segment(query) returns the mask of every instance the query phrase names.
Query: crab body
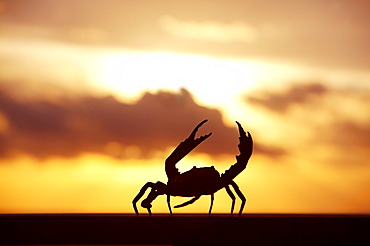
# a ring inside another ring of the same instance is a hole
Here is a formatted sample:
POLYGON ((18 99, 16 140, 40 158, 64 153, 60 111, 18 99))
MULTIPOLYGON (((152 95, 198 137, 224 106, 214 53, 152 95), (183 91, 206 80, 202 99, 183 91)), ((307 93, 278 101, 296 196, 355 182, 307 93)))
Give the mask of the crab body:
POLYGON ((219 172, 213 167, 204 167, 198 168, 194 166, 191 170, 184 172, 172 179, 167 183, 167 194, 174 196, 192 197, 199 195, 210 195, 214 192, 214 188, 220 178, 219 172))
POLYGON ((210 214, 212 210, 214 198, 214 193, 223 188, 224 188, 232 200, 231 213, 232 215, 235 204, 235 196, 229 186, 232 186, 234 190, 242 202, 239 212, 240 216, 242 212, 246 201, 246 199, 233 179, 246 168, 249 159, 252 154, 253 148, 253 142, 249 131, 247 136, 241 125, 237 121, 240 136, 239 138, 240 142, 238 146, 240 153, 236 158, 237 162, 221 175, 214 167, 194 167, 190 170, 181 174, 176 167, 177 163, 197 146, 211 135, 212 133, 196 138, 195 137, 197 130, 208 120, 205 120, 198 124, 188 138, 181 142, 166 160, 165 165, 165 169, 168 179, 167 185, 161 182, 152 183, 150 181, 143 186, 133 201, 133 207, 136 214, 139 214, 136 204, 148 188, 152 188, 149 194, 141 203, 141 206, 147 209, 151 215, 151 202, 159 195, 167 194, 167 203, 171 215, 172 213, 170 201, 170 196, 194 197, 192 199, 182 204, 175 206, 175 208, 186 206, 193 203, 203 195, 211 195, 211 203, 209 213, 210 214))

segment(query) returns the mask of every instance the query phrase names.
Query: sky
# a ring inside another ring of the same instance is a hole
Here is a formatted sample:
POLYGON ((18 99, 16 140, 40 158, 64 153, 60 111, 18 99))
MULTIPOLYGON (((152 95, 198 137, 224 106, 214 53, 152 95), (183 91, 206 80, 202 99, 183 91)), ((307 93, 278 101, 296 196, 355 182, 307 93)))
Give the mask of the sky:
MULTIPOLYGON (((370 113, 370 59, 370 33, 368 29, 370 6, 367 1, 291 1, 177 1, 19 0, 1 0, 0 6, 0 213, 61 213, 86 212, 133 213, 131 201, 146 182, 167 182, 163 162, 177 145, 187 137, 195 126, 204 119, 210 120, 199 130, 199 135, 213 132, 212 136, 200 145, 177 165, 181 173, 195 166, 214 166, 221 173, 234 164, 238 141, 237 120, 253 135, 255 149, 247 168, 234 179, 248 200, 244 213, 370 213, 370 113)), ((193 205, 176 209, 173 213, 204 213, 208 211, 210 196, 204 196, 193 205)), ((224 189, 215 195, 214 213, 229 213, 231 202, 224 189)), ((167 204, 163 195, 153 202, 153 213, 168 213, 167 204)), ((172 204, 177 206, 188 198, 175 197, 172 204)))

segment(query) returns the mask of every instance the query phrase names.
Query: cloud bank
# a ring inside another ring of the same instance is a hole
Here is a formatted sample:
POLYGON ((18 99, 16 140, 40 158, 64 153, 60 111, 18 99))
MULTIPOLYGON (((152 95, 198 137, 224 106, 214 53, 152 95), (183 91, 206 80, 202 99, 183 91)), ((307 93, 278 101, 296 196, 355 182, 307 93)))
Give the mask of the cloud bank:
POLYGON ((320 156, 328 163, 344 164, 348 165, 355 164, 367 164, 370 157, 369 151, 370 145, 370 114, 367 112, 370 107, 370 102, 369 91, 363 88, 361 90, 353 88, 342 89, 329 87, 319 83, 299 83, 293 85, 285 91, 275 92, 267 89, 261 90, 245 97, 246 103, 260 109, 264 109, 266 114, 274 114, 285 126, 284 133, 292 132, 294 127, 299 127, 300 130, 309 132, 304 145, 307 157, 316 157, 320 156))
POLYGON ((285 92, 280 94, 272 92, 263 92, 259 97, 253 96, 248 97, 247 100, 251 103, 259 105, 269 109, 273 111, 282 112, 286 112, 292 104, 299 104, 303 105, 308 103, 314 99, 314 97, 319 97, 323 95, 328 92, 327 88, 321 84, 317 83, 312 83, 310 84, 298 84, 291 87, 285 92))
MULTIPOLYGON (((199 134, 203 134, 213 131, 213 136, 195 150, 197 151, 217 156, 223 154, 238 154, 238 134, 236 128, 226 127, 222 121, 222 116, 219 110, 203 107, 195 103, 191 95, 186 89, 182 89, 179 93, 159 92, 155 94, 147 93, 134 104, 127 104, 117 101, 114 97, 110 96, 103 98, 85 97, 77 99, 54 102, 29 100, 25 101, 17 100, 3 92, 0 95, 0 112, 2 117, 1 144, 0 154, 2 158, 24 153, 43 158, 54 156, 70 157, 87 152, 91 152, 112 155, 119 158, 131 157, 134 151, 136 157, 149 157, 156 151, 164 151, 168 148, 176 146, 187 137, 196 125, 204 119, 209 119, 208 123, 200 130, 199 134)), ((284 152, 279 149, 261 145, 257 143, 255 152, 272 156, 281 156, 284 152)), ((248 125, 243 126, 248 130, 248 125)))

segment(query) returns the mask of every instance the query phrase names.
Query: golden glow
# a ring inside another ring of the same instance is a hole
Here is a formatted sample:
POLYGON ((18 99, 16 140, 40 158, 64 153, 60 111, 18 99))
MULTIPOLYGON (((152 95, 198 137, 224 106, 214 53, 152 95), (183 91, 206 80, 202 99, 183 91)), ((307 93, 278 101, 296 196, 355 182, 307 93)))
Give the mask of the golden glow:
POLYGON ((221 105, 240 92, 249 90, 256 86, 257 76, 262 73, 261 69, 255 64, 244 62, 221 60, 216 58, 164 53, 141 53, 136 54, 124 53, 105 54, 98 58, 97 64, 98 76, 98 86, 105 90, 109 90, 116 95, 120 97, 136 99, 140 96, 143 91, 169 90, 173 91, 177 91, 182 87, 186 88, 196 95, 199 100, 206 104, 213 105, 221 105))
MULTIPOLYGON (((73 159, 52 158, 42 163, 30 157, 25 156, 14 159, 8 163, 1 163, 0 168, 1 173, 0 186, 2 190, 0 200, 0 212, 6 213, 61 212, 94 212, 133 213, 131 201, 146 182, 167 181, 162 159, 153 159, 149 160, 133 159, 119 160, 104 156, 87 154, 73 159)), ((262 213, 268 211, 274 213, 317 212, 322 213, 335 212, 354 212, 351 204, 356 203, 358 213, 370 212, 363 202, 358 204, 360 199, 370 200, 365 195, 368 188, 362 185, 370 176, 355 177, 356 170, 348 170, 348 176, 345 177, 330 167, 322 166, 312 173, 311 163, 302 159, 300 168, 287 169, 286 167, 292 160, 287 159, 279 164, 263 157, 252 157, 252 163, 235 180, 243 191, 248 200, 245 212, 250 213, 262 213), (331 203, 327 203, 328 199, 338 201, 335 206, 331 203)), ((202 166, 214 166, 218 171, 223 172, 230 167, 234 158, 229 156, 219 160, 215 160, 203 155, 192 155, 180 162, 179 167, 181 172, 191 169, 193 165, 202 166)), ((209 196, 205 196, 190 206, 174 210, 175 213, 182 213, 207 212, 210 200, 209 196)), ((215 197, 214 212, 227 213, 231 205, 230 199, 224 190, 220 190, 215 197)), ((153 203, 153 213, 168 213, 165 196, 160 196, 153 203)), ((180 204, 189 198, 172 197, 172 205, 180 204)), ((140 208, 141 212, 146 213, 144 209, 140 208)), ((240 201, 237 201, 237 208, 240 201)))
MULTIPOLYGON (((310 71, 304 67, 266 63, 259 61, 217 59, 209 57, 163 53, 144 53, 124 52, 120 50, 92 49, 92 54, 76 51, 73 47, 56 44, 27 46, 23 43, 20 47, 30 60, 41 53, 45 55, 34 62, 39 66, 31 67, 25 66, 23 76, 32 82, 25 84, 28 90, 16 91, 19 98, 35 96, 34 92, 45 92, 43 97, 53 102, 55 93, 66 94, 62 87, 67 87, 80 93, 111 94, 123 101, 135 102, 145 91, 167 90, 177 91, 182 87, 187 88, 195 97, 196 102, 220 110, 227 125, 235 128, 234 119, 247 123, 246 127, 261 144, 276 144, 296 152, 288 159, 270 159, 254 156, 246 171, 239 175, 235 180, 248 198, 246 213, 270 212, 275 213, 311 212, 334 213, 369 213, 369 168, 349 170, 323 164, 333 163, 332 157, 338 154, 339 150, 315 143, 315 147, 308 146, 317 127, 336 123, 337 117, 348 118, 362 124, 368 123, 369 115, 364 113, 368 106, 356 95, 346 95, 347 100, 343 100, 342 95, 329 95, 320 102, 320 108, 305 110, 293 106, 285 118, 246 104, 243 95, 253 94, 255 90, 266 87, 275 92, 284 90, 289 84, 281 81, 308 76, 310 71), (82 72, 84 83, 76 83, 74 69, 82 72), (49 63, 51 59, 57 64, 49 63)), ((165 153, 158 153, 150 160, 139 159, 141 150, 137 145, 123 146, 118 142, 110 141, 103 148, 107 156, 87 154, 76 158, 51 158, 43 161, 21 155, 11 160, 3 159, 0 164, 0 212, 8 213, 57 212, 107 212, 132 213, 131 201, 145 182, 166 181, 163 164, 166 157, 165 153), (125 158, 120 160, 110 157, 125 158)), ((205 155, 191 155, 180 162, 179 169, 184 172, 194 166, 215 166, 221 173, 232 165, 235 157, 229 156, 215 160, 205 155)), ((179 213, 208 212, 209 197, 203 197, 195 204, 174 211, 179 213)), ((230 199, 223 190, 216 194, 214 212, 227 213, 230 208, 230 199)), ((153 202, 153 213, 168 213, 164 196, 153 202)), ((0 133, 6 133, 11 128, 5 114, 0 112, 0 133)), ((182 202, 187 198, 173 198, 173 206, 182 202)), ((11 46, 14 52, 18 52, 15 46, 11 46)), ((20 76, 13 67, 14 75, 20 76)), ((173 147, 165 152, 170 153, 173 147)))
POLYGON ((247 43, 256 41, 257 34, 255 29, 251 26, 241 21, 237 21, 230 23, 225 23, 212 20, 205 21, 201 22, 191 21, 185 21, 179 20, 171 16, 161 16, 159 23, 163 30, 173 35, 178 36, 184 38, 217 42, 225 43, 228 42, 245 42, 247 43))
POLYGON ((150 161, 130 159, 123 162, 100 155, 85 155, 78 158, 70 159, 53 158, 43 162, 41 166, 38 160, 28 157, 21 157, 11 161, 11 165, 6 165, 1 162, 1 176, 0 187, 2 187, 2 195, 0 199, 0 212, 131 212, 130 203, 126 202, 135 196, 135 192, 147 181, 149 175, 158 178, 165 176, 161 169, 156 168, 158 161, 154 160, 150 161))
MULTIPOLYGON (((174 147, 152 153, 152 159, 143 159, 145 148, 141 145, 145 141, 149 147, 151 139, 145 136, 132 143, 130 139, 121 140, 124 134, 111 131, 110 135, 101 127, 94 131, 102 138, 96 142, 90 131, 83 132, 107 114, 118 115, 127 103, 136 103, 144 93, 163 91, 178 93, 183 86, 194 98, 194 111, 200 108, 219 116, 225 125, 234 128, 236 119, 253 135, 256 143, 256 150, 247 169, 235 179, 249 200, 244 212, 281 213, 370 213, 370 178, 368 141, 370 75, 367 56, 368 36, 368 17, 359 1, 343 1, 339 4, 328 1, 290 1, 282 8, 257 2, 239 1, 230 5, 227 1, 217 1, 209 12, 209 3, 185 1, 147 5, 134 1, 96 1, 92 4, 88 1, 53 1, 35 6, 31 1, 0 1, 1 36, 0 46, 0 212, 22 213, 41 212, 105 212, 132 213, 131 201, 145 182, 165 181, 164 160, 174 147), (103 102, 102 112, 93 112, 94 108, 82 109, 92 113, 87 119, 76 117, 89 99, 98 103, 103 102), (323 92, 318 94, 302 91, 287 93, 298 86, 316 82, 322 86, 323 92), (69 144, 71 133, 76 135, 75 152, 52 152, 53 148, 65 148, 69 144), (35 144, 41 134, 51 143, 50 152, 35 144), (264 150, 277 147, 288 154, 280 156, 264 150), (50 120, 50 130, 39 126, 43 123, 49 126, 45 119, 50 120), (45 159, 25 156, 29 152, 45 159), (81 19, 81 5, 85 14, 81 19), (25 121, 28 112, 30 124, 25 121), (101 154, 93 154, 86 151, 96 151, 101 154), (61 157, 52 156, 59 153, 61 157)), ((179 163, 179 171, 185 171, 195 166, 214 166, 222 173, 235 161, 234 156, 214 156, 192 153, 179 163)), ((224 190, 216 194, 214 212, 229 212, 231 201, 224 190)), ((174 212, 208 212, 209 197, 203 197, 195 204, 174 212)), ((164 196, 153 202, 153 213, 168 212, 164 196)), ((136 112, 141 120, 146 118, 144 110, 136 112)), ((182 202, 183 198, 173 198, 173 206, 182 202)), ((138 131, 133 123, 128 131, 138 131)), ((164 149, 169 144, 163 139, 164 149)), ((163 107, 163 116, 168 111, 163 107)), ((106 125, 106 120, 97 124, 106 125)))

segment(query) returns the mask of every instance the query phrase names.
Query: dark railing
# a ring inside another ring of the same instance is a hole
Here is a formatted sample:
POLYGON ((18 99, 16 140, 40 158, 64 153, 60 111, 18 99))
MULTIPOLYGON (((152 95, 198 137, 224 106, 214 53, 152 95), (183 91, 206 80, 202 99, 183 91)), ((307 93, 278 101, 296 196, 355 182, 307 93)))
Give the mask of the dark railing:
POLYGON ((74 245, 78 244, 103 245, 370 245, 370 215, 308 215, 286 214, 246 214, 241 217, 217 214, 211 216, 198 214, 186 214, 170 216, 166 215, 138 216, 127 214, 0 214, 0 243, 8 245, 20 244, 25 245, 74 245))

